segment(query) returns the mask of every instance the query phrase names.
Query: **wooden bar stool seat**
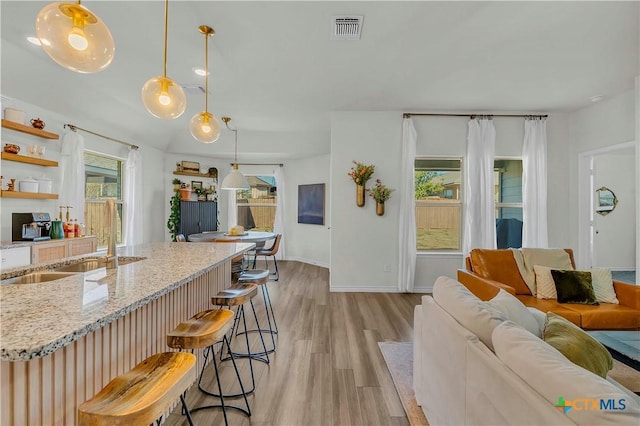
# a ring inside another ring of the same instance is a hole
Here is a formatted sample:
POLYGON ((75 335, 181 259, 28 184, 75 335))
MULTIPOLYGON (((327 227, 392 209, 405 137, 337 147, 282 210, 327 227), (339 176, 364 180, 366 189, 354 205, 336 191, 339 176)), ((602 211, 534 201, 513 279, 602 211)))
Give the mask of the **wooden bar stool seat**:
POLYGON ((228 408, 238 410, 251 417, 251 412, 244 387, 232 352, 230 357, 242 392, 234 396, 240 396, 244 398, 246 408, 225 404, 224 398, 233 396, 223 394, 219 371, 214 348, 214 344, 221 342, 223 349, 225 344, 230 347, 226 334, 233 325, 234 312, 229 309, 215 309, 199 312, 188 320, 179 324, 176 328, 167 335, 167 346, 177 349, 204 349, 204 360, 198 381, 198 386, 201 391, 209 395, 215 396, 220 399, 220 405, 209 405, 192 408, 191 412, 209 408, 222 408, 225 424, 228 425, 226 410, 228 408), (203 388, 202 379, 210 356, 214 369, 218 390, 217 394, 203 388))
POLYGON ((192 353, 176 352, 166 352, 150 356, 129 371, 113 379, 95 396, 81 404, 78 409, 78 419, 79 425, 126 425, 139 424, 148 425, 162 418, 163 413, 167 412, 173 403, 180 398, 187 415, 189 424, 193 425, 189 410, 186 405, 183 394, 195 380, 195 372, 196 358, 192 353))
POLYGON ((235 284, 230 287, 221 291, 211 299, 213 305, 225 306, 229 307, 234 306, 240 306, 250 301, 253 297, 257 295, 257 285, 253 284, 241 285, 235 284))
POLYGON ((278 329, 274 312, 270 297, 268 286, 270 273, 269 270, 261 269, 253 269, 242 272, 238 279, 238 284, 255 284, 259 285, 262 291, 263 301, 265 306, 265 310, 269 328, 267 329, 261 329, 258 325, 257 329, 251 330, 246 330, 238 334, 257 332, 261 333, 268 333, 271 335, 272 347, 262 353, 258 353, 259 356, 263 356, 269 353, 275 352, 276 346, 274 335, 278 333, 278 329))

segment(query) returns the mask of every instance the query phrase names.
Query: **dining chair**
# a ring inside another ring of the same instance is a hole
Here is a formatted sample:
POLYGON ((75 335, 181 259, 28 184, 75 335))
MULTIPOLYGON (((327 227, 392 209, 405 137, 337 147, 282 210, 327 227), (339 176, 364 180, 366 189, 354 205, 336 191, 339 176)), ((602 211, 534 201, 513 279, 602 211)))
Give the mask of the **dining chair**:
POLYGON ((276 255, 278 251, 281 238, 282 238, 282 234, 277 234, 275 238, 274 243, 268 248, 256 248, 254 252, 252 253, 254 257, 253 260, 253 268, 256 269, 257 257, 259 256, 263 256, 265 261, 265 268, 269 270, 268 259, 269 256, 273 257, 275 272, 270 275, 275 275, 274 281, 279 281, 279 274, 277 262, 276 255))

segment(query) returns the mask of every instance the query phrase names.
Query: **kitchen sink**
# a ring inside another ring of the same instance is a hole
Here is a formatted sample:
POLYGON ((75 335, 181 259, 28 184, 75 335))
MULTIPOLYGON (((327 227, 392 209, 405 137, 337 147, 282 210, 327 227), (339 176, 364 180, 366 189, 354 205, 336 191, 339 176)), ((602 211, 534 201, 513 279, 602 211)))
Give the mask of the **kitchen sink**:
MULTIPOLYGON (((85 272, 92 271, 99 268, 112 266, 113 260, 107 261, 107 258, 87 258, 75 263, 57 268, 55 271, 62 272, 85 272)), ((118 257, 118 264, 120 266, 146 259, 142 257, 122 257, 118 257)))
POLYGON ((52 281, 63 278, 71 276, 76 274, 69 272, 45 271, 43 272, 35 272, 21 276, 13 278, 3 280, 0 282, 2 285, 9 284, 30 284, 46 282, 52 281))

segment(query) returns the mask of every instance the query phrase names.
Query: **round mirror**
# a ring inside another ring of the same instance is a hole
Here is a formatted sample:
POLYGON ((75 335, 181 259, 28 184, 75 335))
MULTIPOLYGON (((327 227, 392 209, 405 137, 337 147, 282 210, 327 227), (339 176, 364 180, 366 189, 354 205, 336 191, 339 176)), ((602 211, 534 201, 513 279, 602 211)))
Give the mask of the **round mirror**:
POLYGON ((596 190, 597 197, 596 198, 596 213, 604 216, 608 214, 615 209, 618 202, 618 200, 614 193, 608 188, 604 186, 596 190))

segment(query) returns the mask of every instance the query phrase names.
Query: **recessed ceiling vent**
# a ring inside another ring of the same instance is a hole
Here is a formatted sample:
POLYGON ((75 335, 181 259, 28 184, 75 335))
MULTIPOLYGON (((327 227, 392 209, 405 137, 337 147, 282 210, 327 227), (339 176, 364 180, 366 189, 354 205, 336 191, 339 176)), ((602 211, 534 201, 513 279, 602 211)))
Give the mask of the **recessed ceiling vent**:
POLYGON ((203 86, 199 84, 182 84, 182 86, 186 94, 196 94, 200 95, 205 93, 205 90, 203 86))
POLYGON ((361 35, 363 16, 333 16, 333 29, 332 40, 360 40, 361 35))

